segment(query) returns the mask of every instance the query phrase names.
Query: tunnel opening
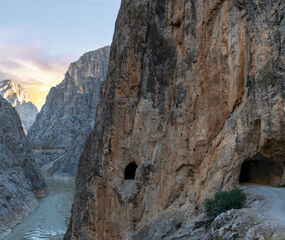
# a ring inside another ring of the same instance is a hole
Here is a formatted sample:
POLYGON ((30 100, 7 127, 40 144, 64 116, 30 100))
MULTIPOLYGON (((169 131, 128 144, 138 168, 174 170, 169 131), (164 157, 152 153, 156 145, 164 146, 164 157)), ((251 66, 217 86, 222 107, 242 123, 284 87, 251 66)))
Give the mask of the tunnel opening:
POLYGON ((240 176, 239 180, 240 184, 247 183, 260 184, 264 185, 275 186, 281 183, 284 171, 284 167, 283 164, 277 161, 263 157, 258 156, 260 157, 254 159, 250 159, 246 161, 241 165, 240 176))
POLYGON ((138 166, 137 165, 135 162, 132 162, 128 164, 125 169, 124 174, 124 179, 127 180, 131 180, 135 178, 136 174, 136 170, 138 166))

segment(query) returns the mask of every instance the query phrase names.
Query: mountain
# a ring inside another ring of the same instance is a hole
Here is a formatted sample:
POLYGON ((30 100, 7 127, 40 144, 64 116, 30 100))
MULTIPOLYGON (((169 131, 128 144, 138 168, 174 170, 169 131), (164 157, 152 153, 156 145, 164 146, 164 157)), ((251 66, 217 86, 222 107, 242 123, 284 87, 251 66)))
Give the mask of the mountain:
POLYGON ((19 116, 16 111, 7 100, 0 96, 0 191, 0 239, 10 231, 12 227, 21 221, 23 217, 35 210, 38 205, 37 197, 42 197, 47 193, 47 188, 43 177, 36 167, 34 160, 34 156, 23 130, 21 124, 19 116))
POLYGON ((38 166, 48 175, 58 174, 59 175, 74 176, 76 172, 77 163, 84 146, 85 139, 92 130, 94 123, 94 118, 101 84, 105 80, 107 72, 110 47, 106 47, 90 52, 83 55, 78 61, 71 64, 67 72, 63 81, 57 86, 52 88, 48 95, 45 103, 28 133, 28 138, 35 151, 38 166))
POLYGON ((205 221, 191 222, 198 216, 203 217, 203 203, 206 198, 212 198, 217 191, 234 189, 241 183, 261 183, 274 186, 284 184, 285 134, 285 1, 277 0, 260 1, 256 0, 175 0, 171 1, 163 0, 122 0, 111 48, 108 76, 98 105, 94 130, 89 136, 79 161, 76 179, 76 188, 70 224, 65 239, 110 239, 147 240, 165 239, 283 239, 278 232, 284 225, 284 220, 276 222, 269 218, 259 218, 266 210, 260 198, 247 198, 252 205, 245 209, 236 210, 220 215, 209 229, 204 228, 205 221))
POLYGON ((37 108, 34 104, 30 102, 28 97, 24 92, 22 86, 16 82, 12 80, 4 80, 0 82, 0 93, 4 98, 8 100, 17 111, 20 117, 24 131, 27 132, 29 128, 30 128, 34 121, 38 112, 37 108))

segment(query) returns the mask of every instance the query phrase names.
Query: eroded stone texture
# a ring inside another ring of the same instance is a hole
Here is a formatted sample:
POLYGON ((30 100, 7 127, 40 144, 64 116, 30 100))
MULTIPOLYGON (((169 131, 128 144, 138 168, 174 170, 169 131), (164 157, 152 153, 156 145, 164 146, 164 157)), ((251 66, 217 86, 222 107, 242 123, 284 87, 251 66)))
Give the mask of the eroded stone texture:
POLYGON ((49 93, 45 104, 42 108, 33 125, 28 133, 28 137, 34 149, 37 163, 44 173, 51 175, 75 176, 78 160, 83 150, 85 140, 94 127, 94 117, 96 110, 100 89, 102 82, 106 80, 110 48, 108 46, 103 48, 84 54, 79 60, 71 64, 65 76, 65 79, 57 86, 52 88, 49 93))
POLYGON ((284 209, 284 200, 285 193, 284 189, 258 185, 246 185, 241 187, 247 196, 246 204, 245 208, 236 210, 237 209, 232 209, 216 217, 211 226, 207 240, 229 240, 233 239, 238 240, 251 240, 256 239, 260 240, 271 239, 273 240, 284 239, 285 235, 285 222, 284 224, 285 212, 281 209, 284 209))
POLYGON ((10 103, 0 96, 0 239, 8 233, 14 225, 20 222, 24 216, 35 210, 38 205, 37 197, 43 197, 47 191, 47 187, 44 179, 40 172, 35 166, 34 157, 30 146, 24 133, 19 116, 10 103))
MULTIPOLYGON (((201 212, 201 204, 206 197, 211 197, 216 191, 231 189, 239 183, 240 168, 243 162, 258 154, 281 163, 285 160, 284 146, 285 136, 284 100, 285 96, 285 52, 284 1, 278 0, 261 1, 257 0, 163 0, 159 1, 149 0, 136 1, 123 0, 117 21, 110 57, 109 72, 96 117, 95 129, 88 139, 78 167, 75 196, 70 225, 65 239, 125 239, 135 231, 168 211, 182 211, 186 219, 201 212), (138 164, 135 180, 124 180, 124 168, 131 162, 138 164)), ((284 183, 283 175, 278 183, 284 183)))

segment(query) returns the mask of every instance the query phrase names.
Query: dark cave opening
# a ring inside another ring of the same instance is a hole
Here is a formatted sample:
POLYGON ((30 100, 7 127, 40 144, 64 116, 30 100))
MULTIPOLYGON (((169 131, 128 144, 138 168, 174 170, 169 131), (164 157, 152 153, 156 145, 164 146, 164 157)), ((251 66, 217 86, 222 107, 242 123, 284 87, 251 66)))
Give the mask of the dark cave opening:
POLYGON ((131 180, 135 178, 136 174, 136 170, 138 166, 137 165, 135 162, 132 162, 128 164, 125 169, 124 174, 124 179, 129 180, 131 180))
POLYGON ((280 184, 283 175, 284 169, 283 165, 279 162, 272 159, 270 159, 263 157, 264 158, 260 157, 258 158, 250 159, 244 162, 243 163, 241 167, 240 174, 239 182, 242 184, 243 183, 251 183, 256 184, 269 185, 271 186, 280 184))

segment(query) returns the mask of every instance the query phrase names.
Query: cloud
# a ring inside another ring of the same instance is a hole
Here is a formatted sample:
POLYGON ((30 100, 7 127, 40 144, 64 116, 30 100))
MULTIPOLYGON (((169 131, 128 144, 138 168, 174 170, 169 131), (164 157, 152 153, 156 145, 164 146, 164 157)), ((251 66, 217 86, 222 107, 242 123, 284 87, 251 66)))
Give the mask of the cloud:
POLYGON ((56 85, 63 80, 65 72, 66 72, 70 62, 74 60, 74 57, 65 55, 54 56, 48 53, 48 49, 41 44, 36 42, 29 42, 28 40, 20 42, 15 41, 17 35, 20 34, 12 29, 0 32, 0 80, 9 79, 15 80, 21 84, 33 103, 39 107, 40 107, 44 104, 46 95, 51 87, 56 85))

